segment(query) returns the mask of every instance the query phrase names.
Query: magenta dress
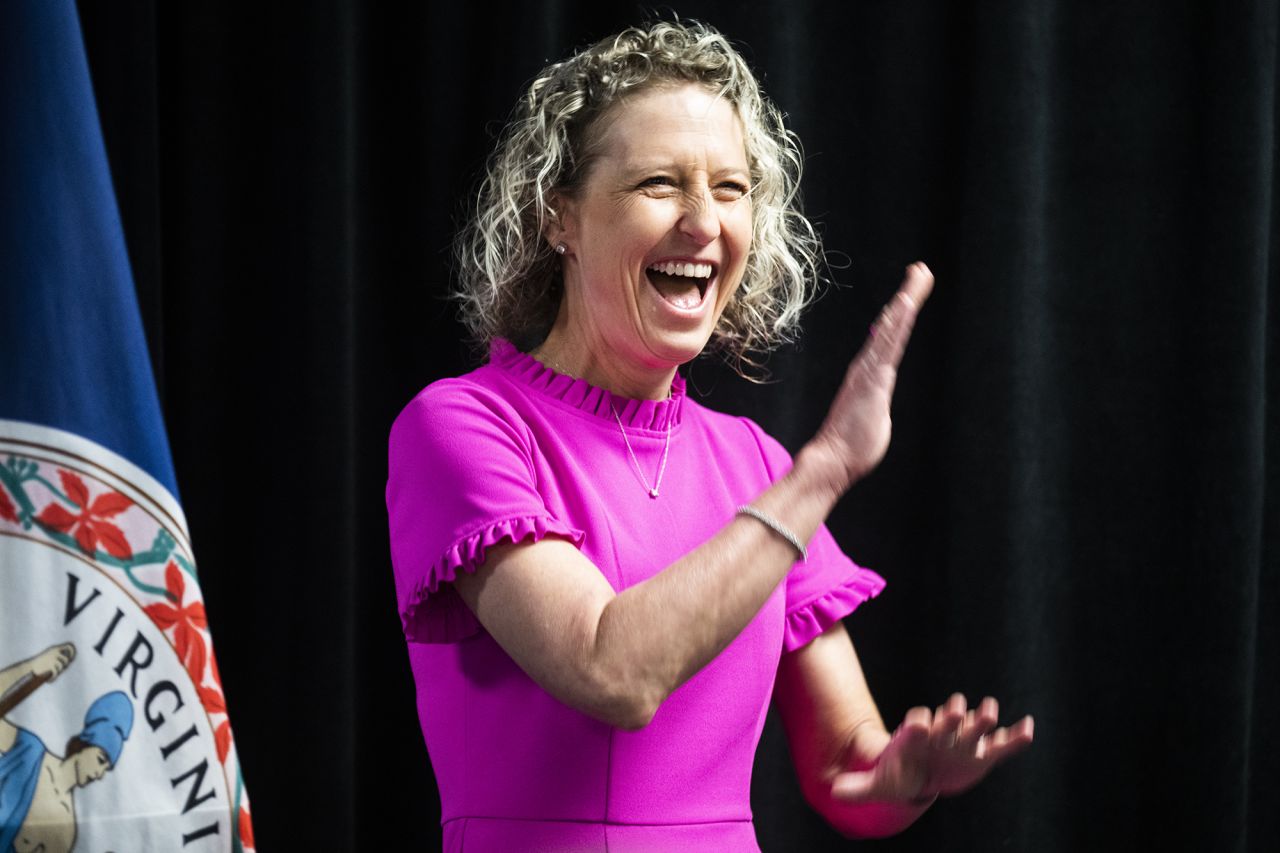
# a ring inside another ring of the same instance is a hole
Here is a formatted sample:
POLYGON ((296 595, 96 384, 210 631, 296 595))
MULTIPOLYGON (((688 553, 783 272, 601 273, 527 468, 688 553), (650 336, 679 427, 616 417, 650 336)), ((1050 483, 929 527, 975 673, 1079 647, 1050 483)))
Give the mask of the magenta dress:
POLYGON ((387 500, 398 603, 416 684, 419 717, 441 795, 445 851, 478 851, 758 851, 748 797, 753 759, 782 653, 798 649, 884 587, 880 576, 849 561, 823 526, 810 542, 808 562, 797 563, 750 623, 726 650, 669 697, 646 728, 622 731, 566 706, 539 687, 486 632, 449 583, 461 572, 474 571, 494 543, 559 537, 574 543, 618 591, 649 578, 713 536, 792 464, 785 450, 750 420, 718 414, 685 397, 684 380, 677 376, 670 401, 632 401, 550 370, 506 341, 496 340, 488 364, 463 377, 435 382, 410 401, 391 429, 387 500), (615 407, 640 465, 652 484, 670 423, 669 457, 659 499, 649 498, 610 407, 615 407))

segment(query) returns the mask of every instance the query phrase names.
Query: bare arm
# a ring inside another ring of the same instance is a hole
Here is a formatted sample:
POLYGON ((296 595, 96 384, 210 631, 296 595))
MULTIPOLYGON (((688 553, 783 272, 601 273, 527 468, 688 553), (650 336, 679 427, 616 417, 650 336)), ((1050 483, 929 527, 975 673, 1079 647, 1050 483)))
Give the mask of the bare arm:
MULTIPOLYGON (((738 517, 709 541, 652 578, 617 594, 596 567, 570 543, 549 539, 535 544, 501 545, 473 575, 460 575, 455 583, 465 601, 502 647, 549 693, 591 715, 626 729, 645 726, 665 698, 718 654, 752 619, 797 558, 791 546, 755 519, 738 517)), ((835 496, 816 482, 816 474, 800 457, 790 474, 754 501, 754 505, 777 518, 806 541, 834 505, 835 496)))
POLYGON ((974 710, 966 709, 963 696, 955 695, 933 713, 924 707, 912 708, 892 735, 888 732, 873 701, 851 641, 842 623, 837 623, 812 642, 782 658, 774 694, 806 800, 838 831, 853 837, 879 837, 897 833, 918 819, 937 796, 961 793, 981 781, 996 765, 1032 742, 1032 720, 1027 716, 1008 729, 997 729, 998 704, 988 697, 974 710))
MULTIPOLYGON (((460 575, 455 582, 460 595, 495 639, 529 675, 554 697, 621 728, 645 726, 665 698, 723 650, 748 624, 795 561, 795 552, 783 539, 757 520, 738 516, 710 540, 645 582, 616 594, 598 570, 570 544, 554 540, 492 548, 484 565, 471 575, 460 575)), ((752 502, 807 542, 843 493, 875 466, 887 449, 890 431, 889 406, 898 365, 919 308, 932 287, 932 275, 920 264, 910 267, 901 291, 881 316, 875 333, 851 365, 822 430, 797 455, 792 470, 752 502)))
POLYGON ((840 832, 853 837, 875 837, 893 834, 912 824, 930 804, 867 804, 851 807, 832 797, 832 783, 840 772, 851 769, 864 770, 873 765, 850 754, 855 739, 879 753, 891 740, 871 695, 851 641, 842 623, 838 622, 804 647, 782 656, 774 696, 803 792, 809 804, 840 832))
POLYGON ((0 696, 4 695, 26 676, 32 674, 32 669, 39 655, 12 664, 0 671, 0 696))
MULTIPOLYGON (((0 671, 0 709, 21 701, 24 696, 11 692, 27 678, 37 678, 46 681, 51 681, 70 665, 75 655, 75 648, 73 644, 68 643, 51 647, 32 657, 11 665, 0 671)), ((18 732, 14 726, 3 719, 4 713, 0 711, 0 752, 6 752, 11 748, 18 732)))
POLYGON ((0 671, 0 696, 4 695, 27 676, 44 677, 51 681, 70 665, 75 656, 75 645, 70 643, 52 646, 29 658, 18 662, 0 671))

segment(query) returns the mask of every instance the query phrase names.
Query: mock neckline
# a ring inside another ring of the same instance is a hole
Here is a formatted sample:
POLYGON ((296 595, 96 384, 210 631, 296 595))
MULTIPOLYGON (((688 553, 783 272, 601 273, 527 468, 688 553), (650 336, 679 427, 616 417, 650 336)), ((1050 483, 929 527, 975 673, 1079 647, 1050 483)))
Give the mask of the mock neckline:
POLYGON ((685 379, 677 372, 673 380, 670 398, 656 401, 629 399, 593 385, 587 381, 559 373, 518 349, 505 338, 494 338, 490 345, 490 362, 520 384, 536 392, 596 417, 612 422, 614 408, 623 426, 638 429, 662 431, 680 424, 686 387, 685 379))

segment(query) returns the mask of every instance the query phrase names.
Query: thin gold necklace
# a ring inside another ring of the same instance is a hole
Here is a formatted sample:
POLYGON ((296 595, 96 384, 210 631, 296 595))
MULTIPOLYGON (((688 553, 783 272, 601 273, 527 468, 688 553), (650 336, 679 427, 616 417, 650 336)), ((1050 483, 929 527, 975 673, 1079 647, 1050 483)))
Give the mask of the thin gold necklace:
MULTIPOLYGON (((667 413, 664 445, 656 478, 651 487, 641 467, 637 457, 630 443, 616 408, 611 401, 610 407, 631 459, 643 486, 651 499, 658 499, 661 483, 666 467, 669 451, 671 431, 671 412, 667 413)), ((575 379, 579 378, 564 371, 554 359, 549 359, 552 371, 575 379)), ((673 398, 672 392, 669 388, 667 402, 671 402, 673 398)), ((531 353, 535 359, 539 357, 531 353)))
MULTIPOLYGON (((654 483, 650 486, 627 436, 617 411, 611 401, 610 406, 615 419, 635 468, 646 491, 652 499, 657 500, 668 457, 671 431, 671 413, 667 412, 666 433, 663 450, 658 471, 654 483)), ((669 392, 668 402, 672 399, 669 392)))

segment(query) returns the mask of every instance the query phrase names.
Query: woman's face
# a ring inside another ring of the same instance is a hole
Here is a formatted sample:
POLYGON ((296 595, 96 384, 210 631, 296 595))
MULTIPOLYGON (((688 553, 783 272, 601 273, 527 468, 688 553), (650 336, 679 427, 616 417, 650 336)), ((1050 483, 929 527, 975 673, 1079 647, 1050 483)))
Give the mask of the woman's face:
POLYGON ((620 359, 629 371, 667 371, 694 358, 703 349, 742 278, 752 238, 750 175, 741 123, 733 106, 700 86, 691 84, 656 88, 631 96, 599 121, 594 159, 580 191, 562 202, 560 240, 569 246, 564 265, 568 330, 600 358, 620 359))

